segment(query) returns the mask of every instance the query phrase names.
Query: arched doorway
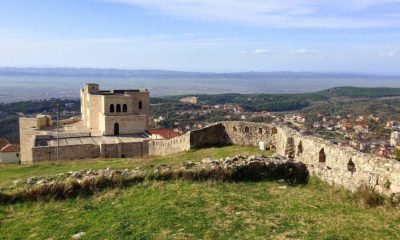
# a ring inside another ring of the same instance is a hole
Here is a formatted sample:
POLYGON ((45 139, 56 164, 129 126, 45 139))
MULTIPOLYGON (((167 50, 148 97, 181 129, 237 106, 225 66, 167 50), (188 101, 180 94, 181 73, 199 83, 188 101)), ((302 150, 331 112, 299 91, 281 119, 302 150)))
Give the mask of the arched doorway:
POLYGON ((326 161, 326 155, 324 151, 324 148, 322 148, 319 152, 319 162, 321 163, 325 163, 326 161))
POLYGON ((354 162, 353 163, 352 159, 350 159, 347 165, 348 172, 349 171, 353 173, 357 170, 356 169, 354 162))
POLYGON ((116 123, 114 125, 114 135, 117 135, 115 136, 119 135, 119 125, 120 124, 116 123))
POLYGON ((294 159, 295 155, 295 146, 294 139, 291 137, 290 136, 287 140, 286 144, 285 155, 290 159, 294 159))
POLYGON ((297 156, 301 156, 303 152, 303 150, 302 141, 299 141, 297 153, 297 156))

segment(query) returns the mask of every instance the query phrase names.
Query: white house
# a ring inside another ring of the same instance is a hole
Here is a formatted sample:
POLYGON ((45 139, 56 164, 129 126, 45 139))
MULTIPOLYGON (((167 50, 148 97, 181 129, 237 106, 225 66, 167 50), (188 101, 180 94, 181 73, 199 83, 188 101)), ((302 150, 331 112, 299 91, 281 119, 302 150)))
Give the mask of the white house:
POLYGON ((20 163, 20 145, 18 144, 7 144, 7 145, 0 149, 0 163, 20 163))

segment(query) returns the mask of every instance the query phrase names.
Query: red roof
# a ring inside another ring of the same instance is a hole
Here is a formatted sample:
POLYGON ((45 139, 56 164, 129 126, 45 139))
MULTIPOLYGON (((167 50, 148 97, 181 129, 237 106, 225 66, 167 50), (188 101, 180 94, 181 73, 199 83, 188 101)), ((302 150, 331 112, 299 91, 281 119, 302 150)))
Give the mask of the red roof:
POLYGON ((0 149, 1 149, 9 144, 11 143, 7 140, 3 138, 0 138, 0 149))
POLYGON ((150 134, 159 135, 166 139, 169 139, 179 136, 179 133, 176 132, 172 130, 168 129, 150 129, 149 132, 150 134))
POLYGON ((20 145, 18 144, 9 144, 7 145, 2 148, 1 148, 0 152, 20 152, 20 145))

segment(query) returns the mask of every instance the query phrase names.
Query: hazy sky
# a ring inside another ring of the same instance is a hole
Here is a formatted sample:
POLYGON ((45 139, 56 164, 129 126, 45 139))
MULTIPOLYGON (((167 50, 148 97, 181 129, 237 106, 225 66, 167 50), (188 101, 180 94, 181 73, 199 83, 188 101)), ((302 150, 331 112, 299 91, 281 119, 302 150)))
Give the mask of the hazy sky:
POLYGON ((85 67, 203 71, 229 72, 246 71, 307 71, 330 72, 360 72, 394 74, 400 74, 400 0, 141 0, 0 0, 0 66, 39 67, 85 67))

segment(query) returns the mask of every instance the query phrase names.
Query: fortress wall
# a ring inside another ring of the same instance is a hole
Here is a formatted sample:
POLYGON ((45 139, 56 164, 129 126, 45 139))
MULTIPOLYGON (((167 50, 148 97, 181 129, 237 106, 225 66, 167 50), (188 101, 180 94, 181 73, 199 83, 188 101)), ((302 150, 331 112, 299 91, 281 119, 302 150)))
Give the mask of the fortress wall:
POLYGON ((365 154, 349 147, 341 147, 334 144, 327 140, 311 136, 304 136, 294 130, 284 126, 277 127, 278 133, 276 139, 276 152, 287 157, 293 157, 297 160, 306 163, 311 174, 316 176, 330 184, 342 186, 347 189, 353 191, 357 190, 357 188, 366 186, 372 188, 385 195, 400 194, 400 162, 392 159, 379 158, 369 154, 365 154))
POLYGON ((114 143, 116 144, 101 144, 101 157, 106 158, 116 158, 120 157, 120 156, 118 148, 118 143, 114 143))
POLYGON ((307 164, 310 174, 314 175, 332 185, 342 186, 349 190, 354 191, 361 187, 370 187, 383 194, 387 195, 398 194, 400 197, 400 162, 394 160, 381 158, 362 153, 350 147, 340 147, 327 140, 318 137, 301 135, 301 133, 286 126, 273 124, 257 123, 238 121, 216 123, 199 130, 190 131, 190 148, 196 148, 220 145, 236 144, 239 145, 250 145, 257 146, 260 141, 266 142, 268 146, 279 154, 302 162, 307 164))
POLYGON ((187 133, 177 137, 167 140, 150 140, 148 143, 148 155, 155 156, 163 156, 171 154, 173 154, 185 151, 190 150, 191 134, 191 132, 187 132, 187 133))
POLYGON ((148 155, 148 141, 144 141, 146 142, 140 142, 126 143, 122 143, 121 146, 121 157, 142 157, 148 155))
POLYGON ((258 146, 259 142, 266 142, 268 148, 274 148, 275 143, 273 129, 277 129, 276 128, 267 124, 263 123, 258 123, 238 121, 231 121, 227 122, 222 122, 225 128, 226 133, 229 140, 229 143, 239 145, 258 146))
POLYGON ((231 144, 229 137, 226 132, 225 126, 221 123, 216 123, 197 130, 190 131, 190 148, 201 148, 215 146, 223 146, 231 144))
MULTIPOLYGON (((62 146, 59 147, 59 160, 85 159, 90 158, 95 158, 99 157, 100 149, 98 145, 87 144, 78 145, 62 146)), ((50 147, 38 147, 32 148, 32 158, 34 162, 47 161, 53 161, 57 159, 57 146, 52 146, 50 147)))

